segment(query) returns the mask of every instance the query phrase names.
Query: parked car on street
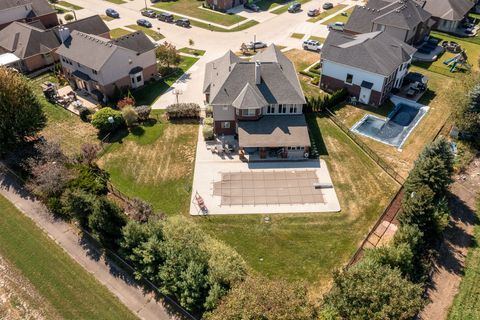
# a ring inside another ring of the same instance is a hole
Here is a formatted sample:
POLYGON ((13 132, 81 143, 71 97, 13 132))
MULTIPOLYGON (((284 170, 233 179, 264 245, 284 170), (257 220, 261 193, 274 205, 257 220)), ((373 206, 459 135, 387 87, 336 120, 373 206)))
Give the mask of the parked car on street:
POLYGON ((151 18, 156 18, 157 15, 156 12, 150 9, 146 10, 141 11, 141 14, 144 16, 151 18))
POLYGON ((142 26, 147 28, 151 28, 152 26, 152 25, 148 20, 144 19, 138 19, 137 21, 137 25, 142 26))
POLYGON ((303 42, 303 48, 306 50, 308 50, 320 52, 323 45, 318 41, 314 40, 306 40, 304 41, 303 42))
POLYGON ((186 18, 180 18, 182 19, 177 19, 175 22, 176 25, 181 26, 187 28, 189 28, 191 24, 190 25, 190 20, 186 18))
POLYGON ((345 24, 342 22, 336 22, 331 24, 330 24, 327 26, 329 30, 333 30, 342 31, 344 30, 345 24))
POLYGON ((252 3, 245 3, 244 6, 244 8, 250 10, 254 12, 259 12, 260 10, 260 9, 256 4, 252 3))
POLYGON ((174 16, 170 13, 161 13, 157 15, 158 20, 165 22, 171 23, 174 22, 174 16))
POLYGON ((307 15, 310 17, 314 17, 320 14, 320 10, 318 9, 310 9, 312 10, 308 10, 307 15))
POLYGON ((114 18, 120 18, 120 17, 119 13, 115 10, 110 8, 107 8, 105 12, 107 16, 114 18))
POLYGON ((334 7, 333 3, 329 2, 325 2, 327 3, 324 3, 322 7, 324 10, 328 10, 333 8, 334 7))
POLYGON ((288 12, 293 13, 295 13, 301 11, 301 4, 297 2, 295 2, 289 6, 288 11, 288 12))
POLYGON ((253 49, 257 49, 266 48, 267 46, 268 45, 264 42, 260 41, 255 41, 257 42, 251 42, 246 45, 248 49, 252 50, 253 49))

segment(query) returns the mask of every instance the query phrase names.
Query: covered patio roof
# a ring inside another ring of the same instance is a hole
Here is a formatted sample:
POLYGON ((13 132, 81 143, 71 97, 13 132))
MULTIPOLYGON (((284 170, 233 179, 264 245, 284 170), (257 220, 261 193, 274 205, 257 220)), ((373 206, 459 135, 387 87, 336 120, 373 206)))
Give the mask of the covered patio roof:
POLYGON ((239 121, 238 127, 239 147, 282 147, 305 146, 310 146, 310 141, 306 121, 304 115, 300 115, 265 116, 258 120, 254 121, 239 121))

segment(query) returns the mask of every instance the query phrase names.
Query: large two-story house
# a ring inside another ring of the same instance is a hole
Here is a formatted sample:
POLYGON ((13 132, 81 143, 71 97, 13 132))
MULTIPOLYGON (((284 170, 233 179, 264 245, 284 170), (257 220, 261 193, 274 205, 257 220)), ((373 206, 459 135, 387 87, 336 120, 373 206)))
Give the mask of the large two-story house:
POLYGON ((305 100, 293 63, 275 46, 271 45, 264 51, 257 54, 249 61, 243 61, 230 51, 221 57, 208 63, 206 67, 204 86, 204 91, 207 103, 213 107, 213 113, 216 135, 238 135, 239 147, 249 153, 258 153, 261 159, 273 153, 285 158, 303 158, 310 146, 310 142, 306 122, 303 113, 303 107, 305 100))
POLYGON ((351 96, 356 97, 360 103, 377 106, 383 103, 389 96, 393 88, 400 88, 406 75, 416 49, 384 31, 379 31, 354 35, 332 31, 328 36, 322 49, 321 61, 322 67, 320 86, 323 90, 330 92, 345 88, 351 96))
POLYGON ((434 22, 430 19, 432 15, 423 8, 425 2, 418 2, 414 0, 369 0, 365 6, 356 6, 351 15, 345 27, 345 31, 353 34, 368 33, 378 31, 384 31, 394 37, 409 44, 414 44, 423 40, 429 33, 434 22))
POLYGON ((438 30, 447 32, 456 33, 461 25, 462 20, 463 20, 468 16, 468 12, 474 7, 476 1, 464 0, 426 0, 425 9, 431 13, 434 21, 434 28, 438 30))
POLYGON ((157 72, 155 49, 154 43, 142 32, 138 31, 113 40, 85 33, 74 31, 65 39, 57 51, 64 73, 74 89, 83 89, 99 101, 104 101, 113 96, 116 90, 133 89, 143 86, 145 82, 153 78, 157 72))
POLYGON ((50 28, 59 24, 56 12, 47 0, 0 0, 0 30, 7 26, 9 24, 15 21, 26 22, 31 22, 38 21, 46 28, 50 28))

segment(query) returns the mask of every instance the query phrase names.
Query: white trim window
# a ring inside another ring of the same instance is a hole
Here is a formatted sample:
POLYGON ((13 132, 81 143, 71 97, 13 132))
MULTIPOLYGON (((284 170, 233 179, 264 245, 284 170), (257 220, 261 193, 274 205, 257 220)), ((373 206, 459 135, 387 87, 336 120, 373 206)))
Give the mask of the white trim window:
POLYGON ((353 82, 353 74, 351 74, 347 73, 345 81, 345 83, 350 84, 354 83, 353 82))
POLYGON ((225 121, 221 122, 221 128, 224 129, 230 129, 231 127, 231 125, 229 121, 225 121))

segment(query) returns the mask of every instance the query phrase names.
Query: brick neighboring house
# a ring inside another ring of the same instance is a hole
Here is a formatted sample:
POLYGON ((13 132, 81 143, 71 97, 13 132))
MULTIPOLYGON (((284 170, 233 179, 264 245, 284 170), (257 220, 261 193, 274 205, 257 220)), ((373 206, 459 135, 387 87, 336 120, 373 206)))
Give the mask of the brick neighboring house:
POLYGON ((47 0, 0 0, 0 30, 4 28, 9 24, 15 21, 28 23, 29 22, 39 21, 46 28, 51 28, 58 25, 59 23, 56 12, 47 0))
POLYGON ((219 11, 224 12, 236 6, 242 5, 248 2, 248 0, 205 0, 211 9, 219 11))
POLYGON ((303 107, 305 100, 293 63, 276 47, 272 44, 266 50, 255 55, 250 62, 242 60, 230 51, 218 59, 207 63, 204 84, 204 92, 206 96, 206 100, 213 108, 214 128, 216 135, 238 135, 239 147, 251 154, 258 152, 261 158, 266 158, 268 154, 278 154, 284 158, 293 159, 304 158, 304 153, 309 151, 310 143, 306 122, 303 113, 303 107))
POLYGON ((0 54, 5 53, 9 53, 15 55, 20 61, 16 64, 20 71, 27 73, 49 66, 60 60, 55 52, 62 42, 62 36, 67 37, 70 31, 75 30, 91 33, 105 38, 109 38, 109 29, 100 17, 97 15, 83 19, 49 29, 44 29, 42 24, 38 21, 29 24, 18 22, 11 23, 7 27, 0 31, 0 54))
POLYGON ((423 8, 424 3, 420 3, 414 0, 401 0, 397 1, 383 0, 369 0, 365 6, 356 6, 351 15, 345 27, 345 31, 354 34, 368 33, 378 31, 383 31, 411 45, 423 40, 429 33, 434 22, 430 19, 432 15, 423 8))
POLYGON ((138 31, 113 40, 107 39, 97 36, 80 32, 74 30, 57 50, 63 70, 73 89, 82 89, 99 101, 106 102, 108 98, 113 96, 116 89, 137 88, 143 86, 145 82, 153 78, 157 72, 155 46, 143 32, 138 31))
POLYGON ((378 106, 386 100, 393 88, 400 88, 406 75, 416 49, 383 31, 354 35, 332 31, 328 36, 322 49, 321 60, 322 68, 320 86, 325 91, 332 92, 344 88, 361 103, 369 105, 378 106))
POLYGON ((462 20, 466 18, 469 12, 475 5, 476 1, 464 0, 426 0, 425 9, 430 12, 435 23, 433 28, 441 31, 455 33, 461 25, 462 20))

